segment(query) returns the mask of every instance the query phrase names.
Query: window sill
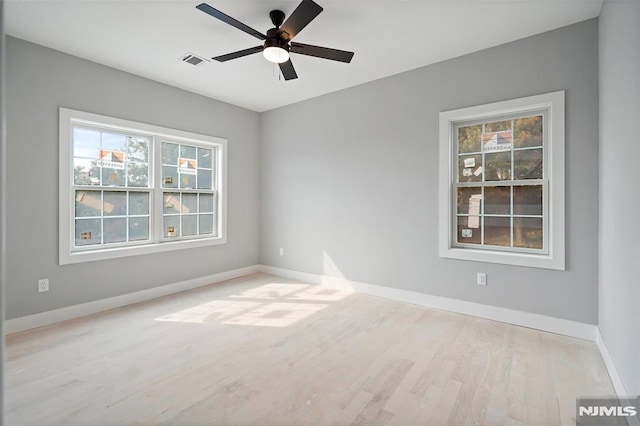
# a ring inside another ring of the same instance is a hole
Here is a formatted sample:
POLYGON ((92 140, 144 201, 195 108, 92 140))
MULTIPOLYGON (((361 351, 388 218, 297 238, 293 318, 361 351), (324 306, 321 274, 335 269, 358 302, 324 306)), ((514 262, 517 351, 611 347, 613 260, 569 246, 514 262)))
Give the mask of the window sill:
POLYGON ((564 259, 555 258, 551 255, 517 253, 488 250, 480 250, 457 248, 453 248, 442 249, 440 253, 440 257, 462 260, 467 260, 508 265, 529 267, 558 270, 565 270, 564 259))
POLYGON ((150 244, 112 248, 106 248, 94 250, 88 250, 71 253, 60 251, 59 264, 63 265, 95 261, 149 254, 165 252, 177 250, 226 244, 226 237, 213 237, 211 238, 203 238, 192 240, 171 241, 154 244, 150 244))

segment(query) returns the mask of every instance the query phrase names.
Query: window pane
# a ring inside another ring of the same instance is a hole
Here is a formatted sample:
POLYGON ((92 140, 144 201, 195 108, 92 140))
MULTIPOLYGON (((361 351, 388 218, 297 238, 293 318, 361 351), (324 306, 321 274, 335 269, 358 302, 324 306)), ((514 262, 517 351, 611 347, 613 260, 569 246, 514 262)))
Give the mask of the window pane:
POLYGON ((514 129, 515 133, 514 144, 515 148, 542 146, 543 142, 542 129, 543 129, 542 122, 542 116, 533 116, 514 120, 514 129))
POLYGON ((478 182, 482 181, 482 155, 465 155, 459 156, 458 163, 458 182, 478 182))
MULTIPOLYGON (((127 143, 127 139, 125 135, 121 134, 102 132, 102 142, 101 147, 105 150, 122 152, 126 151, 127 143)), ((124 158, 121 159, 124 160, 124 158)))
POLYGON ((197 229, 198 215, 186 215, 182 217, 182 235, 185 236, 193 235, 197 235, 197 229))
MULTIPOLYGON (((103 207, 104 215, 107 216, 126 215, 126 192, 117 192, 105 191, 103 195, 103 207)), ((105 231, 105 239, 106 237, 106 229, 105 231)))
POLYGON ((101 216, 102 206, 101 195, 101 191, 76 191, 75 204, 75 217, 82 217, 101 216))
POLYGON ((180 193, 164 193, 164 214, 177 214, 181 212, 180 193))
POLYGON ((180 236, 180 216, 164 216, 163 219, 164 220, 163 225, 163 234, 165 238, 169 238, 176 237, 180 236))
POLYGON ((162 184, 163 188, 178 188, 178 176, 177 167, 167 166, 162 166, 162 184))
POLYGON ((73 153, 74 157, 82 157, 86 158, 97 159, 98 152, 100 148, 100 131, 74 127, 73 132, 73 153))
POLYGON ((148 187, 148 163, 134 162, 128 162, 128 186, 135 187, 148 187))
POLYGON ((216 177, 217 163, 217 159, 218 151, 214 149, 213 151, 212 149, 212 167, 211 167, 213 171, 213 184, 215 188, 216 182, 216 177))
POLYGON ((189 189, 195 189, 196 185, 196 175, 194 174, 182 174, 181 172, 180 177, 180 188, 189 189))
POLYGON ((211 169, 212 167, 212 149, 198 148, 198 167, 203 168, 207 168, 211 169))
POLYGON ((474 126, 470 126, 462 127, 458 129, 458 153, 479 152, 481 151, 481 147, 482 125, 476 125, 474 126))
POLYGON ((135 218, 129 218, 129 241, 148 240, 149 238, 149 219, 146 217, 139 217, 135 218))
POLYGON ((211 170, 208 170, 198 169, 198 173, 197 177, 198 181, 198 188, 201 189, 211 189, 212 187, 212 174, 211 170))
POLYGON ((481 230, 478 228, 469 228, 468 223, 469 217, 457 217, 458 221, 457 228, 457 241, 460 243, 481 244, 481 230))
POLYGON ((485 245, 506 246, 511 246, 510 237, 511 239, 510 230, 511 226, 510 222, 510 218, 494 217, 484 217, 484 241, 485 245))
POLYGON ((96 160, 74 158, 74 184, 79 185, 100 185, 100 169, 96 164, 96 160))
POLYGON ((129 192, 129 215, 149 215, 149 194, 144 192, 129 192))
POLYGON ((511 120, 506 120, 504 121, 488 123, 485 124, 485 133, 488 133, 502 131, 511 130, 511 120))
POLYGON ((485 181, 492 181, 507 180, 511 179, 511 154, 510 150, 505 152, 493 153, 489 153, 485 155, 485 181))
POLYGON ((213 217, 215 216, 206 214, 204 215, 199 215, 200 227, 200 234, 209 234, 213 233, 213 217))
POLYGON ((182 210, 181 210, 183 214, 192 213, 197 213, 197 194, 183 193, 182 196, 182 210))
POLYGON ((507 186, 502 186, 498 187, 486 187, 484 191, 485 197, 485 214, 504 214, 509 215, 511 212, 510 201, 511 203, 511 189, 507 186))
POLYGON ((202 212, 213 212, 213 208, 214 204, 213 199, 213 194, 199 194, 199 211, 202 212))
POLYGON ((542 218, 514 218, 514 247, 522 247, 538 249, 543 249, 543 225, 542 218))
POLYGON ((542 149, 532 149, 528 150, 516 151, 514 153, 515 166, 514 164, 515 179, 541 179, 543 174, 543 164, 542 149))
POLYGON ((149 160, 149 152, 148 152, 150 140, 148 138, 138 137, 129 137, 128 140, 127 161, 135 161, 147 163, 149 160))
POLYGON ((75 246, 81 246, 101 244, 101 219, 77 219, 75 222, 75 246))
POLYGON ((164 142, 162 144, 162 164, 169 165, 177 166, 178 164, 179 145, 170 143, 164 142))
POLYGON ((103 166, 102 171, 102 186, 125 186, 125 173, 123 169, 108 168, 103 166))
POLYGON ((197 158, 196 153, 196 147, 188 146, 184 145, 180 145, 180 158, 196 159, 197 158))
POLYGON ((126 218, 104 218, 104 243, 111 243, 122 242, 126 241, 126 218))
POLYGON ((543 215, 542 196, 543 190, 542 185, 534 185, 530 186, 514 186, 514 215, 543 215))
POLYGON ((472 214, 477 215, 481 213, 479 200, 480 202, 482 195, 482 188, 464 187, 459 187, 457 193, 457 214, 472 214), (473 206, 470 213, 470 204, 473 206))

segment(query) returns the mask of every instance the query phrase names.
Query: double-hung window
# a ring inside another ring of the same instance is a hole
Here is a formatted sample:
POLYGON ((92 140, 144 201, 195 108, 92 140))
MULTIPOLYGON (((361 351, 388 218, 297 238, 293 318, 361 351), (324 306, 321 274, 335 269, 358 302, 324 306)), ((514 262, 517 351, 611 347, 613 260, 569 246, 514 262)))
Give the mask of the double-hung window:
POLYGON ((556 269, 564 269, 564 92, 553 93, 441 113, 440 176, 440 254, 444 257, 556 269))
POLYGON ((60 113, 60 263, 65 264, 216 244, 226 243, 226 174, 226 140, 182 131, 61 108, 60 113))

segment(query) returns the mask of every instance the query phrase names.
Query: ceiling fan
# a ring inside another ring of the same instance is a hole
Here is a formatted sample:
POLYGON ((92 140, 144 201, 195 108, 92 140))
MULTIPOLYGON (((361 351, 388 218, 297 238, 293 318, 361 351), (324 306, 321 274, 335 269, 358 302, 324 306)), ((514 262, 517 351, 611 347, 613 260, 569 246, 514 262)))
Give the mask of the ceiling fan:
POLYGON ((261 45, 211 58, 220 62, 224 62, 257 53, 262 51, 265 58, 271 62, 278 64, 285 80, 292 80, 298 77, 290 58, 290 53, 296 53, 320 58, 349 63, 353 56, 353 52, 293 42, 293 38, 324 10, 324 9, 312 0, 303 0, 285 22, 285 13, 279 10, 273 10, 269 13, 272 22, 275 27, 268 30, 266 35, 246 25, 205 3, 199 4, 196 8, 246 33, 264 41, 261 45))

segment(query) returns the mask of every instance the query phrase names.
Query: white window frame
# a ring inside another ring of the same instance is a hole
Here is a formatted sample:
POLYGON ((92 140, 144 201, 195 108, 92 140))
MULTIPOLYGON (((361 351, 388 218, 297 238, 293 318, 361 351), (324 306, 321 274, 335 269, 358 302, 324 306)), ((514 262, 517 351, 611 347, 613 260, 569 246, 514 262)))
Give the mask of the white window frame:
POLYGON ((441 257, 456 259, 560 270, 565 270, 565 179, 564 175, 565 115, 565 95, 564 90, 550 93, 465 108, 441 112, 439 120, 439 253, 441 257), (456 198, 454 194, 458 160, 455 127, 461 122, 483 121, 504 116, 529 113, 536 114, 544 110, 545 118, 544 162, 546 185, 546 198, 542 200, 545 205, 543 223, 545 228, 544 249, 527 251, 502 250, 497 248, 477 247, 456 243, 454 237, 456 226, 456 198))
POLYGON ((59 264, 62 265, 132 256, 223 244, 227 243, 227 139, 199 134, 138 122, 64 108, 60 108, 59 113, 59 264), (73 178, 72 127, 77 124, 144 135, 152 138, 149 161, 150 162, 149 188, 121 188, 125 190, 148 190, 150 194, 150 243, 103 247, 92 249, 84 248, 74 251, 74 221, 75 201, 73 178), (160 145, 163 140, 197 146, 209 146, 213 145, 217 148, 216 167, 217 190, 214 199, 218 234, 212 237, 197 237, 186 239, 169 240, 163 237, 160 221, 162 220, 162 192, 180 192, 179 188, 163 188, 160 184, 161 179, 160 158, 160 145))

